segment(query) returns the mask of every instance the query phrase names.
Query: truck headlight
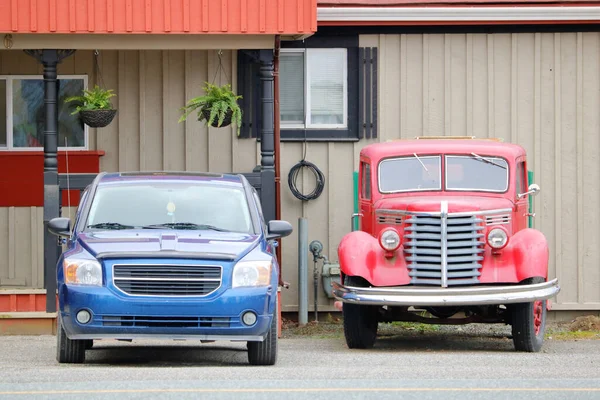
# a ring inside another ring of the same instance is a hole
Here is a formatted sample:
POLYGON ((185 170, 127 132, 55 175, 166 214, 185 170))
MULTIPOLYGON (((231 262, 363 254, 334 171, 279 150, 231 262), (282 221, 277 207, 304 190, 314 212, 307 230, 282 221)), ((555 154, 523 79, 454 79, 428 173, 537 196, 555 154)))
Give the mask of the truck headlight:
POLYGON ((233 270, 232 283, 232 288, 241 287, 249 287, 268 286, 270 282, 272 263, 269 261, 241 261, 236 264, 233 270))
POLYGON ((502 249, 507 245, 508 241, 508 235, 506 231, 499 227, 491 229, 488 233, 487 238, 487 243, 494 249, 502 249))
POLYGON ((64 273, 64 279, 66 284, 79 285, 102 286, 102 270, 101 266, 97 261, 82 259, 65 259, 63 263, 64 273))
POLYGON ((386 229, 382 230, 379 236, 379 242, 382 248, 387 251, 392 252, 398 249, 401 243, 399 234, 395 229, 391 228, 386 229))

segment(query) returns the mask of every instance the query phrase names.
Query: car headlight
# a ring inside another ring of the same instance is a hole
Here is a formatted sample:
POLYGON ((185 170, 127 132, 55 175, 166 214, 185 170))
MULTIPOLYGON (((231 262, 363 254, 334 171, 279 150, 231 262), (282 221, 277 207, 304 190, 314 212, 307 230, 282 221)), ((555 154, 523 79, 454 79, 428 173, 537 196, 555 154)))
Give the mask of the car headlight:
POLYGON ((508 233, 503 229, 498 227, 492 229, 488 232, 487 239, 487 243, 494 249, 502 249, 507 245, 508 241, 508 233))
POLYGON ((63 263, 64 271, 64 279, 66 284, 79 285, 102 286, 102 270, 101 266, 97 261, 81 259, 65 259, 63 263))
POLYGON ((397 231, 393 228, 389 228, 382 231, 379 236, 379 242, 381 246, 384 250, 392 252, 396 250, 400 247, 401 242, 400 237, 397 231))
POLYGON ((233 269, 232 286, 233 288, 240 287, 252 287, 265 286, 269 285, 271 276, 272 264, 270 261, 243 261, 237 263, 233 269))

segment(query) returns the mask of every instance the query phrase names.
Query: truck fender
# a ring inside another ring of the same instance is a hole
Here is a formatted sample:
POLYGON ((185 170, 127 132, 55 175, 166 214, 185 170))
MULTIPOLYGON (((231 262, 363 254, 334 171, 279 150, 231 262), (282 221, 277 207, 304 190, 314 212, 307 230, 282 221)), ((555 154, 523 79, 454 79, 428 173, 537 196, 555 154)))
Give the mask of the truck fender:
POLYGON ((403 252, 403 245, 396 251, 393 257, 388 258, 375 237, 363 231, 353 231, 343 237, 338 248, 338 257, 341 271, 344 275, 359 276, 365 279, 375 286, 392 286, 408 284, 410 281, 403 252))
POLYGON ((511 246, 516 267, 517 278, 521 281, 525 279, 537 276, 547 278, 548 272, 549 249, 547 241, 543 233, 537 229, 527 228, 518 232, 510 238, 511 246))

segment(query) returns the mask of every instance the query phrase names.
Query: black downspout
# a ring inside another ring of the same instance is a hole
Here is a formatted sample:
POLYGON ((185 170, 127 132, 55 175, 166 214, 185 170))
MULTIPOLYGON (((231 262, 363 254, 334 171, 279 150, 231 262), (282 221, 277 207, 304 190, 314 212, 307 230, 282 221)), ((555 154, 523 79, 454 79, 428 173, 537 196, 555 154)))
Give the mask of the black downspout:
POLYGON ((56 292, 57 288, 56 275, 56 266, 60 253, 60 248, 56 237, 49 233, 47 228, 49 220, 60 216, 60 207, 57 154, 58 150, 58 100, 57 65, 65 58, 73 54, 75 50, 62 50, 47 49, 43 50, 24 50, 27 54, 35 58, 43 64, 45 121, 43 141, 44 145, 44 207, 43 216, 44 238, 44 286, 46 290, 46 312, 51 313, 56 312, 56 292))

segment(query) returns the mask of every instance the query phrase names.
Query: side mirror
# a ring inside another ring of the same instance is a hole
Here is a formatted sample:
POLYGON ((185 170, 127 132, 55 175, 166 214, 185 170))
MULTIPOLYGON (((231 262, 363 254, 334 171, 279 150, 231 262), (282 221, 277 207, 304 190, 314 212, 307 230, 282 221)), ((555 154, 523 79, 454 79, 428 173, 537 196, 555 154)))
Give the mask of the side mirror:
POLYGON ((71 222, 69 218, 58 217, 60 218, 54 218, 48 222, 48 228, 49 232, 55 235, 60 236, 66 237, 70 236, 70 228, 71 222))
POLYGON ((530 185, 527 192, 523 193, 517 195, 517 198, 520 199, 530 194, 532 195, 536 195, 541 191, 540 186, 534 183, 530 185))
POLYGON ((267 239, 270 240, 288 236, 292 233, 293 229, 292 225, 289 222, 281 220, 272 220, 268 222, 268 228, 267 239))

